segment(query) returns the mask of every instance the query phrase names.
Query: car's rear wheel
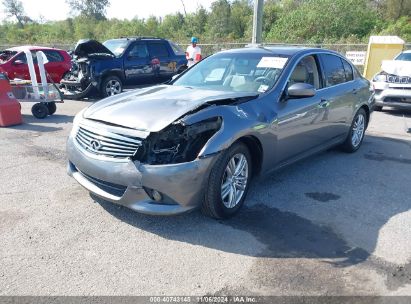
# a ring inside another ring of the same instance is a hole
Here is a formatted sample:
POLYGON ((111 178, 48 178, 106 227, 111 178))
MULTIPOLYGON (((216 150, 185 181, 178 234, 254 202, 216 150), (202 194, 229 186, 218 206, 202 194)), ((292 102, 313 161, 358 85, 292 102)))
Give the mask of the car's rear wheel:
POLYGON ((342 146, 343 150, 350 153, 357 151, 360 147, 363 141, 368 121, 367 120, 367 115, 364 108, 359 109, 354 118, 351 126, 349 134, 346 139, 342 146))
POLYGON ((207 188, 206 189, 205 198, 201 208, 203 213, 214 218, 221 219, 230 217, 237 213, 244 203, 251 179, 252 169, 251 155, 247 147, 242 143, 236 143, 219 156, 211 171, 207 188))
POLYGON ((122 82, 119 77, 115 76, 109 76, 104 79, 104 80, 102 84, 102 89, 101 91, 102 97, 107 97, 116 95, 121 93, 123 89, 123 87, 122 82))

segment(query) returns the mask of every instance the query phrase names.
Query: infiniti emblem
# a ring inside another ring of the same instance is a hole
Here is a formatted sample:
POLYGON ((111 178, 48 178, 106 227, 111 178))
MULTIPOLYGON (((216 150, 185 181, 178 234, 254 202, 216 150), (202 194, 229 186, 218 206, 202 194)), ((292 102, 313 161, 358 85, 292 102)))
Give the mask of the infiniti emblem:
POLYGON ((94 151, 98 151, 102 146, 100 142, 101 141, 96 140, 92 140, 90 143, 91 147, 94 151))

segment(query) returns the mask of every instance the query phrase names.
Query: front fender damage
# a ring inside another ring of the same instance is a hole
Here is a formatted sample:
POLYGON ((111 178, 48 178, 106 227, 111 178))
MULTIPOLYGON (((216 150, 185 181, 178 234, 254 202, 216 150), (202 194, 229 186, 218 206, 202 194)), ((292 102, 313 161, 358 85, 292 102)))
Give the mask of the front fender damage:
MULTIPOLYGON (((142 163, 153 165, 174 164, 188 162, 195 160, 201 153, 206 144, 215 134, 219 132, 223 124, 223 118, 219 113, 218 109, 222 109, 225 106, 237 105, 255 98, 255 96, 246 96, 246 97, 217 100, 211 101, 204 104, 180 118, 170 125, 159 132, 153 132, 143 141, 142 145, 138 150, 134 158, 142 163)), ((202 158, 207 157, 201 154, 202 158)))

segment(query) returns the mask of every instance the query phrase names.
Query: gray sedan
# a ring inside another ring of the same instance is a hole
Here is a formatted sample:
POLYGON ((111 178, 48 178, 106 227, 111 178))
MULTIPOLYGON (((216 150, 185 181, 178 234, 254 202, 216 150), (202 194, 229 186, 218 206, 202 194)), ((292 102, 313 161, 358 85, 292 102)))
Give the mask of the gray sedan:
POLYGON ((78 182, 96 196, 139 212, 163 215, 177 214, 198 207, 207 215, 217 218, 226 218, 235 214, 242 206, 253 177, 269 173, 317 152, 337 145, 347 152, 355 152, 361 146, 373 106, 368 81, 362 77, 353 65, 339 54, 331 51, 307 48, 277 48, 246 48, 221 52, 207 58, 181 74, 170 83, 132 91, 105 99, 80 112, 74 119, 73 128, 67 143, 68 171, 78 182))

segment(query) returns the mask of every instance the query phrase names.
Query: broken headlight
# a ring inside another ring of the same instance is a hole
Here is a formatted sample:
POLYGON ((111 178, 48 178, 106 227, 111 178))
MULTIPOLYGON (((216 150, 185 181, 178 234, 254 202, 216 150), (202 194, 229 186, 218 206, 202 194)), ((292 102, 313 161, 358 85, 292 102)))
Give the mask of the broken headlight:
POLYGON ((142 145, 135 154, 134 159, 138 160, 143 163, 154 165, 167 164, 173 164, 192 161, 197 157, 201 150, 210 138, 221 128, 222 122, 221 117, 215 117, 190 125, 185 125, 181 122, 177 122, 157 133, 153 133, 143 141, 142 145))
POLYGON ((373 81, 376 82, 386 82, 387 80, 387 75, 383 73, 379 73, 377 74, 373 77, 373 81))

